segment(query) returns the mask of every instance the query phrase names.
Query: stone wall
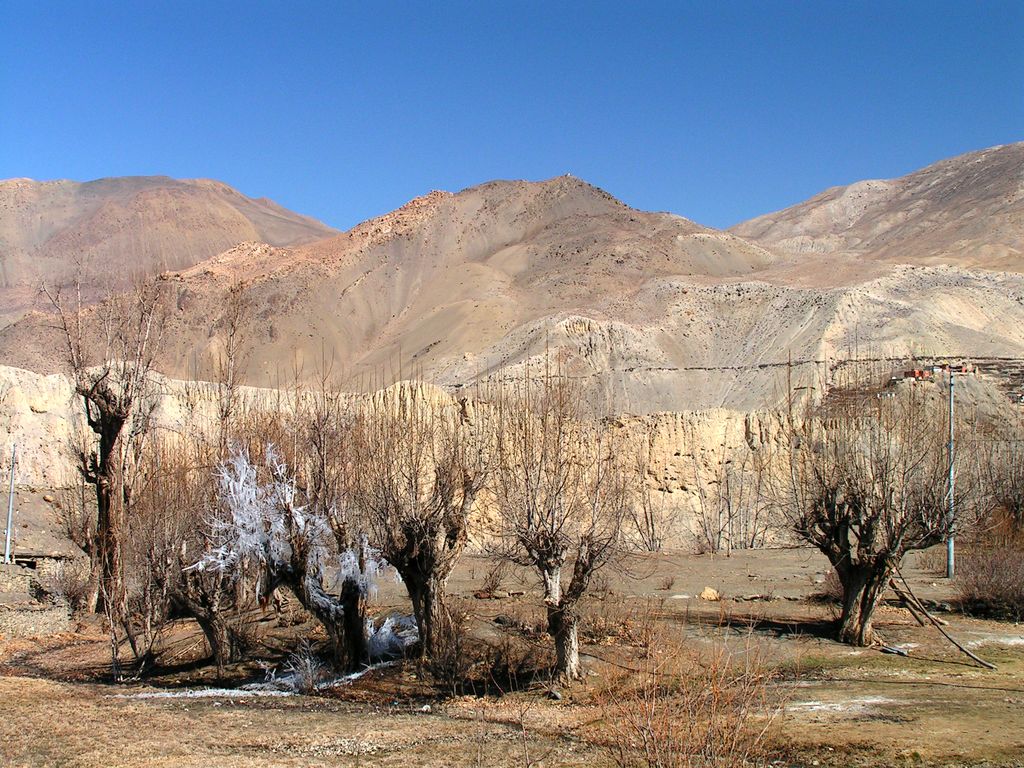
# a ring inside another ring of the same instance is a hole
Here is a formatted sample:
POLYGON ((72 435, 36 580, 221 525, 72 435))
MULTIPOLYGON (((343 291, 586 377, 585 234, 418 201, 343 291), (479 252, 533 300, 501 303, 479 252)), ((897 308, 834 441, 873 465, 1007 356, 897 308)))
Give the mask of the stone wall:
POLYGON ((0 637, 10 638, 17 637, 31 637, 56 634, 70 631, 71 627, 69 612, 66 606, 35 603, 26 604, 0 604, 0 637))

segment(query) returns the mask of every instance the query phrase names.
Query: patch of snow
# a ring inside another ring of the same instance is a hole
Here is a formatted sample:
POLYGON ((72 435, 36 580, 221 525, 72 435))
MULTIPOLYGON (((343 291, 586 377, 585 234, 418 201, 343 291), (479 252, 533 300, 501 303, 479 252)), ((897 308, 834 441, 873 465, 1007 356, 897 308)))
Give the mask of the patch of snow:
POLYGON ((239 689, 219 688, 208 688, 204 689, 187 689, 168 691, 149 691, 132 694, 114 694, 109 696, 113 698, 126 699, 186 699, 219 698, 274 697, 284 697, 294 695, 292 691, 287 691, 269 688, 243 688, 239 689))
POLYGON ((830 712, 854 714, 865 712, 879 705, 899 703, 895 700, 883 697, 861 697, 843 701, 831 702, 813 701, 792 702, 785 706, 787 710, 798 712, 830 712))
POLYGON ((970 648, 974 648, 986 645, 1015 646, 1024 645, 1024 635, 987 635, 978 639, 967 642, 965 645, 970 648))

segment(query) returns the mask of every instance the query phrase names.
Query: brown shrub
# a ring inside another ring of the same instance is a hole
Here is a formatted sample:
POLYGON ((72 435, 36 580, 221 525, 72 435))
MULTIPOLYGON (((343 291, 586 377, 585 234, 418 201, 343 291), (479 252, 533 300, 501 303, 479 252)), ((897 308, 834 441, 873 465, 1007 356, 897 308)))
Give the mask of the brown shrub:
POLYGON ((612 598, 600 599, 592 598, 584 601, 581 606, 579 630, 581 639, 587 643, 595 645, 626 645, 646 649, 650 648, 654 640, 659 615, 663 613, 664 601, 651 599, 643 601, 623 598, 612 598))
POLYGON ((773 700, 774 673, 767 668, 758 650, 750 643, 736 650, 723 646, 703 654, 691 651, 663 636, 654 651, 642 658, 639 669, 625 674, 600 695, 603 717, 595 741, 604 747, 616 765, 625 768, 725 768, 764 764, 769 757, 770 737, 781 713, 780 702, 773 700))
POLYGON ((1003 545, 1004 546, 974 547, 962 551, 957 562, 956 588, 963 609, 971 614, 1020 621, 1024 616, 1024 547, 1003 545))

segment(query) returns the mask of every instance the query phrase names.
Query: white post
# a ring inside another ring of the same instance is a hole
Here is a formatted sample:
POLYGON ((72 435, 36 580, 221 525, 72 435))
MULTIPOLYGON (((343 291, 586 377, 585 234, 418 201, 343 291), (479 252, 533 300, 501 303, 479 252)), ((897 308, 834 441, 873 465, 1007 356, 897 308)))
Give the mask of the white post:
POLYGON ((950 366, 949 375, 949 443, 948 447, 949 457, 948 480, 948 516, 949 534, 947 540, 947 552, 946 575, 951 580, 955 575, 955 546, 953 532, 954 518, 954 487, 955 483, 954 460, 955 455, 954 434, 954 372, 950 366))
POLYGON ((5 563, 11 563, 11 545, 13 522, 14 489, 15 475, 16 449, 16 442, 12 447, 8 508, 6 538, 4 558, 5 563))

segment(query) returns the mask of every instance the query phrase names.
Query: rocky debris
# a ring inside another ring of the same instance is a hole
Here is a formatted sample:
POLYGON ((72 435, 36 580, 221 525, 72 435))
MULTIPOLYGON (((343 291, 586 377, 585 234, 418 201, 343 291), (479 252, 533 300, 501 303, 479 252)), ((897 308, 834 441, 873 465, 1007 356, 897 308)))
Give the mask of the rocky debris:
POLYGON ((699 599, 706 601, 720 601, 722 597, 719 591, 707 585, 699 594, 699 599))

